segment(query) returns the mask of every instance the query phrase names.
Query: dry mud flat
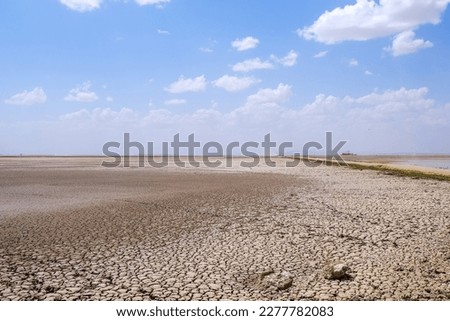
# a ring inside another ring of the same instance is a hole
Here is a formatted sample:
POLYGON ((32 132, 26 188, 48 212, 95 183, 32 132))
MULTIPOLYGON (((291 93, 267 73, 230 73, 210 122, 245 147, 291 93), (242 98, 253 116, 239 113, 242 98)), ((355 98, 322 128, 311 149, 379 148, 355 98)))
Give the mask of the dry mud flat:
POLYGON ((301 166, 286 169, 281 158, 276 169, 262 165, 252 170, 237 167, 233 170, 155 168, 101 169, 98 158, 81 159, 0 159, 0 300, 316 300, 450 300, 450 183, 389 176, 376 172, 324 166, 316 168, 301 166))

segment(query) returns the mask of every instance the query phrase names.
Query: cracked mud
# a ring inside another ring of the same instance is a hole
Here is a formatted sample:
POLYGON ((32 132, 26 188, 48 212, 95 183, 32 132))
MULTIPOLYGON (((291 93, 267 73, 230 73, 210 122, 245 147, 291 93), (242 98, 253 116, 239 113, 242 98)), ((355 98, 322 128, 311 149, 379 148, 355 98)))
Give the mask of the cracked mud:
POLYGON ((283 168, 284 159, 277 159, 278 168, 261 166, 254 168, 214 169, 143 168, 101 169, 97 158, 37 159, 0 159, 0 300, 446 300, 450 298, 450 183, 389 176, 382 173, 324 166, 311 168, 300 165, 294 168, 283 168))

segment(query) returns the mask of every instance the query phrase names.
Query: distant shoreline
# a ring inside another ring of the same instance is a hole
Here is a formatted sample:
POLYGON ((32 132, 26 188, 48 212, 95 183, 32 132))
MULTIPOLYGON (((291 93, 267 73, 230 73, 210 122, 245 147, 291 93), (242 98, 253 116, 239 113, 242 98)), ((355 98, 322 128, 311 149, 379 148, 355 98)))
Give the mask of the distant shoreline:
MULTIPOLYGON (((361 170, 374 170, 383 172, 388 175, 402 176, 415 178, 432 179, 446 181, 450 181, 450 169, 445 169, 413 165, 403 163, 409 160, 444 160, 450 162, 450 155, 433 155, 407 156, 399 155, 381 156, 377 155, 371 156, 346 155, 342 157, 345 162, 340 162, 336 160, 327 160, 322 156, 309 157, 310 162, 320 162, 325 165, 342 166, 346 166, 350 168, 361 170)), ((25 156, 0 156, 0 159, 19 159, 21 158, 29 160, 36 159, 84 159, 110 159, 106 156, 97 156, 93 155, 77 156, 62 156, 29 155, 25 156)), ((291 158, 296 156, 271 156, 272 159, 291 158)), ((234 159, 244 159, 244 156, 233 156, 234 159)), ((225 159, 228 157, 211 157, 211 159, 225 159)), ((186 160, 188 156, 180 156, 181 160, 186 160)), ((140 156, 128 156, 132 159, 136 159, 140 156)), ((155 158, 161 158, 164 156, 154 155, 155 158)), ((202 155, 194 155, 198 160, 202 155)), ((171 160, 175 156, 166 156, 171 160)))
MULTIPOLYGON (((353 154, 351 155, 340 155, 347 161, 376 162, 383 163, 397 161, 404 159, 446 159, 450 160, 450 154, 397 154, 399 155, 394 154, 378 155, 379 154, 367 155, 363 155, 353 154)), ((37 154, 15 155, 1 155, 0 153, 0 158, 98 158, 109 157, 104 155, 55 155, 37 154)), ((271 155, 270 157, 276 158, 279 157, 293 157, 293 155, 280 156, 278 155, 271 155)), ((325 156, 319 155, 311 155, 311 158, 320 159, 325 156)), ((144 155, 144 157, 149 156, 159 157, 163 157, 163 155, 157 155, 144 155)), ((233 157, 238 158, 243 158, 246 156, 238 155, 233 155, 233 157)), ((195 157, 202 157, 202 154, 196 154, 195 157)), ((139 157, 139 155, 131 155, 128 157, 139 157)), ((188 157, 188 155, 180 155, 180 157, 188 157)), ((168 155, 167 157, 175 157, 172 155, 168 155)), ((263 155, 259 155, 259 157, 264 157, 263 155)), ((121 155, 119 156, 123 157, 126 155, 121 155)))
POLYGON ((353 155, 349 156, 343 156, 345 163, 340 162, 336 160, 327 160, 322 157, 309 158, 312 162, 321 162, 326 165, 339 166, 347 166, 354 169, 363 170, 371 170, 382 171, 388 175, 392 175, 410 177, 418 179, 420 178, 446 181, 450 181, 450 170, 437 168, 413 165, 403 163, 399 163, 403 161, 417 159, 444 159, 450 161, 450 156, 437 155, 429 156, 416 156, 412 157, 404 156, 359 156, 353 155))

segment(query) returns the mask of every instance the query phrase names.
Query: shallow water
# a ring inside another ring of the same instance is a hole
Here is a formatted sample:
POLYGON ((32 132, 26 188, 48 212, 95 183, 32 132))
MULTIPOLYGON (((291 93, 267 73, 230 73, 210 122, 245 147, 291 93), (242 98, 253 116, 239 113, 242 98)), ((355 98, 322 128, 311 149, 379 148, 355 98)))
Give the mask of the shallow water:
POLYGON ((399 164, 403 164, 412 165, 431 168, 443 169, 450 170, 450 159, 409 159, 411 160, 406 160, 399 162, 399 164))

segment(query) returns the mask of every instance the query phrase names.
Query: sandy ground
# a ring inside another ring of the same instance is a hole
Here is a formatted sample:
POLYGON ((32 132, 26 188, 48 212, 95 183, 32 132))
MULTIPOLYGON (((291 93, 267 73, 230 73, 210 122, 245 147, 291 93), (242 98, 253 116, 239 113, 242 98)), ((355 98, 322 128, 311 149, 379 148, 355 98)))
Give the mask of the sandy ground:
POLYGON ((349 300, 450 300, 450 183, 385 175, 381 172, 322 166, 313 169, 302 165, 286 169, 284 159, 277 159, 276 169, 261 165, 252 169, 238 167, 239 158, 232 169, 182 168, 129 168, 107 169, 100 167, 101 158, 0 158, 0 300, 7 300, 349 300), (350 268, 346 276, 338 280, 329 279, 329 268, 341 262, 350 268))

